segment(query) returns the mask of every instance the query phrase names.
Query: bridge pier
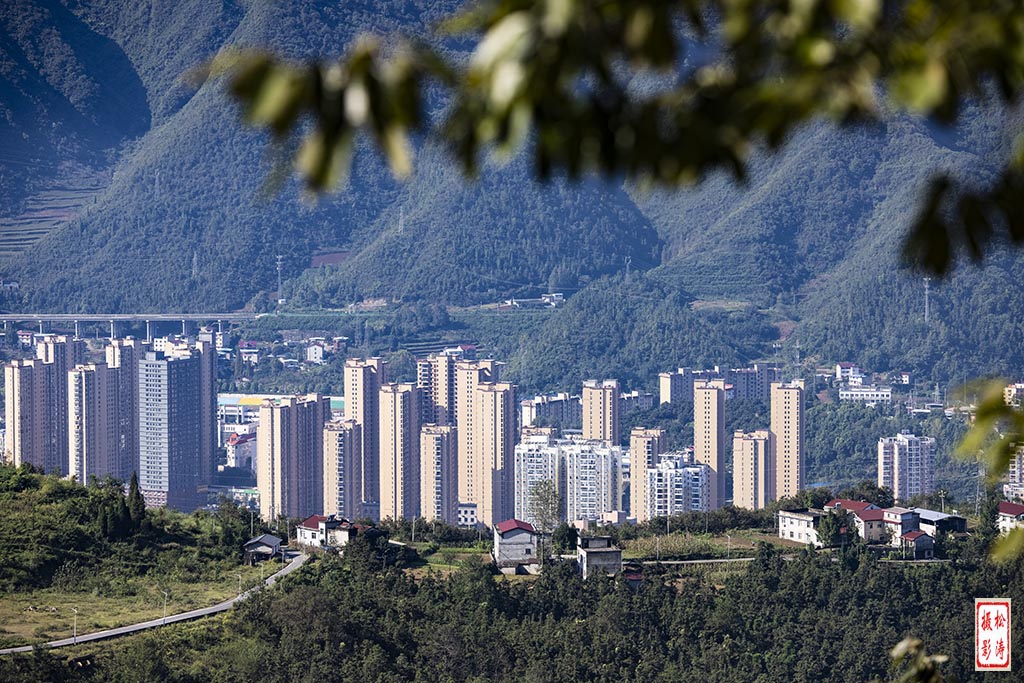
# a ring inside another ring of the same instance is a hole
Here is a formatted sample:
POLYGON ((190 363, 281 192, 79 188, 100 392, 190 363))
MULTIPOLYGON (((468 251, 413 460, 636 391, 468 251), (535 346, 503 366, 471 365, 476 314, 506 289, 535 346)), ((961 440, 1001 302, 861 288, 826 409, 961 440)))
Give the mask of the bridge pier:
POLYGON ((146 332, 145 341, 148 343, 152 341, 152 336, 151 323, 150 319, 145 321, 146 328, 146 332))
POLYGON ((183 337, 187 337, 188 333, 187 325, 187 321, 186 319, 182 319, 182 333, 181 333, 183 337))
POLYGON ((43 334, 45 333, 44 324, 45 324, 43 320, 41 318, 39 321, 39 334, 43 334))
POLYGON ((110 322, 110 339, 113 340, 117 338, 117 328, 115 320, 111 319, 110 322))
POLYGON ((80 331, 80 324, 78 320, 74 320, 74 337, 75 339, 79 339, 81 338, 80 331))

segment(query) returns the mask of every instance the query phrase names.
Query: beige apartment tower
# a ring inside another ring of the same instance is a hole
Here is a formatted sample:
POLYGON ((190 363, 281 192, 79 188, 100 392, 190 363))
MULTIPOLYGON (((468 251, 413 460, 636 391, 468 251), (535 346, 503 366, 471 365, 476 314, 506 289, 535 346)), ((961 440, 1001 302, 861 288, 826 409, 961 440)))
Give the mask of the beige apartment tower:
POLYGON ((323 442, 323 514, 328 515, 333 514, 353 520, 362 514, 360 463, 360 451, 362 442, 360 425, 351 419, 329 421, 324 425, 323 442))
POLYGON ((787 383, 772 383, 770 391, 770 429, 775 450, 776 484, 775 499, 793 496, 804 487, 804 385, 802 379, 787 383))
POLYGON ((421 392, 421 419, 426 423, 438 425, 454 425, 456 421, 455 414, 455 375, 456 355, 441 353, 417 362, 417 386, 421 392))
POLYGON ((323 510, 324 474, 324 427, 330 413, 329 402, 316 393, 305 396, 288 397, 275 401, 267 398, 261 406, 257 438, 257 487, 260 494, 261 516, 265 521, 271 521, 282 515, 290 517, 305 517, 323 510))
POLYGON ((380 519, 413 519, 419 515, 420 489, 420 421, 419 417, 420 393, 416 386, 410 383, 384 384, 380 389, 379 408, 380 468, 380 519))
POLYGON ((764 508, 776 499, 775 490, 776 467, 774 461, 774 451, 771 432, 763 430, 748 433, 735 431, 733 441, 733 506, 755 510, 764 508))
POLYGON ((478 466, 477 433, 475 427, 477 396, 477 387, 483 383, 493 383, 498 381, 504 364, 488 359, 477 361, 460 361, 455 364, 455 419, 457 446, 457 494, 460 502, 476 502, 473 483, 478 481, 478 466))
POLYGON ((345 403, 345 417, 356 421, 361 426, 361 487, 360 496, 361 502, 371 504, 367 507, 372 510, 379 501, 380 492, 379 477, 379 404, 380 388, 386 381, 385 364, 381 358, 375 357, 366 359, 352 358, 346 360, 344 368, 345 403))
POLYGON ((601 382, 597 380, 588 380, 584 382, 582 392, 582 434, 584 439, 601 440, 613 445, 619 445, 619 399, 620 389, 618 381, 613 379, 607 379, 601 382))
POLYGON ((46 335, 38 340, 35 348, 36 358, 31 360, 17 360, 5 365, 5 403, 6 433, 5 460, 16 465, 29 463, 46 471, 67 474, 69 470, 68 401, 68 372, 83 361, 85 346, 83 341, 64 336, 46 335))
POLYGON ((712 380, 694 386, 694 462, 707 465, 710 469, 709 474, 709 506, 712 511, 723 506, 726 498, 725 477, 725 380, 712 380))
POLYGON ((120 471, 118 460, 119 453, 117 436, 118 414, 115 373, 104 364, 77 365, 67 373, 69 456, 69 475, 76 477, 80 483, 87 484, 93 476, 98 479, 108 476, 119 477, 120 471))
POLYGON ((665 451, 666 432, 662 429, 647 429, 639 427, 631 430, 630 437, 630 514, 635 518, 637 523, 648 521, 646 504, 647 496, 647 470, 656 467, 659 461, 661 453, 665 451))
POLYGON ((48 413, 42 409, 42 402, 46 392, 46 369, 40 359, 27 359, 13 361, 4 365, 5 379, 5 417, 6 431, 4 461, 17 467, 25 462, 50 471, 57 466, 55 458, 47 459, 50 452, 47 448, 49 441, 47 426, 48 413))
POLYGON ((456 487, 457 447, 456 428, 449 425, 426 424, 422 427, 420 438, 420 514, 428 521, 442 521, 454 525, 457 521, 456 508, 458 500, 456 487))
POLYGON ((514 453, 516 426, 516 412, 515 387, 508 383, 481 383, 476 389, 473 421, 474 439, 473 464, 465 469, 472 474, 467 490, 471 497, 465 499, 460 496, 460 502, 475 503, 477 507, 477 521, 490 527, 512 517, 514 505, 514 453))

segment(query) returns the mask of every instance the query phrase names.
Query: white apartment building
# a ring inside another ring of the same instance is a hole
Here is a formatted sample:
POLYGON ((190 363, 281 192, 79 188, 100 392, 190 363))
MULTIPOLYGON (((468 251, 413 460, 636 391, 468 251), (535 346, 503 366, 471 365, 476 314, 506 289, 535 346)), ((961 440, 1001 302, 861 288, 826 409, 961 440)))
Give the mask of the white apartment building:
POLYGON ((589 440, 578 437, 563 439, 554 439, 546 435, 526 436, 514 449, 515 517, 533 523, 530 507, 530 493, 535 485, 543 481, 553 481, 561 502, 560 516, 562 520, 600 520, 605 513, 621 509, 620 468, 625 455, 621 447, 611 446, 600 440, 589 440))
MULTIPOLYGON (((663 455, 656 466, 648 468, 643 474, 646 483, 644 487, 645 501, 635 501, 640 505, 645 519, 697 511, 708 511, 710 507, 712 477, 710 468, 706 464, 690 462, 687 455, 677 453, 663 455)), ((641 471, 633 473, 634 482, 641 476, 641 471)))
POLYGON ((933 484, 935 461, 935 439, 928 437, 918 437, 905 431, 894 437, 884 437, 878 440, 878 486, 891 489, 896 500, 906 500, 914 496, 931 492, 934 488, 933 484))

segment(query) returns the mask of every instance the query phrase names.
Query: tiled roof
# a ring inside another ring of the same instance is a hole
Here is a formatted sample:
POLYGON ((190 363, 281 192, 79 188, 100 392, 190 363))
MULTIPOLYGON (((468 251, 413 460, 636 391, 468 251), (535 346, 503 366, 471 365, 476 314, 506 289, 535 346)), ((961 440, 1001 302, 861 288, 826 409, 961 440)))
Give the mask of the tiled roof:
POLYGON ((863 521, 882 521, 884 517, 884 511, 880 509, 863 509, 865 510, 855 511, 854 514, 863 521))
POLYGON ((319 529, 320 522, 326 521, 328 518, 324 515, 313 515, 308 518, 299 524, 300 527, 316 530, 319 529))
POLYGON ((527 531, 531 533, 537 533, 534 527, 528 523, 520 520, 510 519, 496 525, 496 529, 500 534, 504 534, 516 529, 519 529, 527 531))
POLYGON ((837 498, 830 501, 823 507, 827 508, 842 507, 840 508, 854 512, 861 511, 873 506, 872 504, 864 501, 856 501, 849 499, 841 499, 837 498))
POLYGON ((1024 505, 1004 501, 998 503, 998 513, 1018 517, 1024 514, 1024 505))
POLYGON ((924 532, 919 530, 915 530, 906 533, 902 535, 902 539, 903 538, 910 541, 914 541, 923 536, 928 535, 924 532))

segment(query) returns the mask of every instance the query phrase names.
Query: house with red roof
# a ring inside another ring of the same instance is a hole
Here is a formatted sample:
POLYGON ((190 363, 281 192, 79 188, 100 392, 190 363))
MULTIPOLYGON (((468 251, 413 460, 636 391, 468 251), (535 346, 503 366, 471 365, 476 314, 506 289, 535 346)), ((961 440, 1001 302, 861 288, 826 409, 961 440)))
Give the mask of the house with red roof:
POLYGON ((923 559, 932 559, 934 551, 934 539, 924 531, 916 530, 903 534, 899 539, 899 544, 906 557, 908 554, 910 559, 920 560, 923 559))
POLYGON ((884 521, 884 510, 873 505, 868 508, 853 513, 859 534, 864 541, 868 543, 874 543, 886 541, 886 525, 884 521))
POLYGON ((1003 501, 998 504, 997 526, 1001 535, 1007 535, 1012 529, 1024 526, 1024 505, 1003 501))
POLYGON ((493 532, 493 559, 499 569, 515 569, 521 566, 538 564, 538 533, 532 525, 524 521, 512 519, 495 524, 493 532))

